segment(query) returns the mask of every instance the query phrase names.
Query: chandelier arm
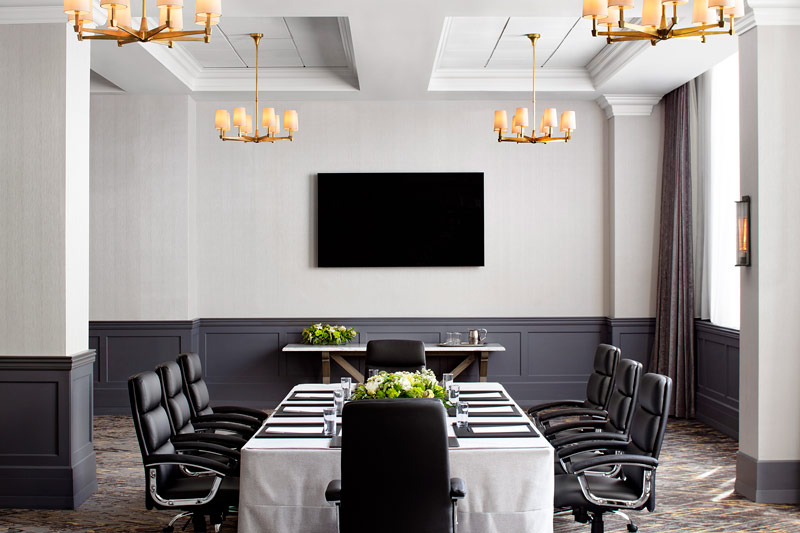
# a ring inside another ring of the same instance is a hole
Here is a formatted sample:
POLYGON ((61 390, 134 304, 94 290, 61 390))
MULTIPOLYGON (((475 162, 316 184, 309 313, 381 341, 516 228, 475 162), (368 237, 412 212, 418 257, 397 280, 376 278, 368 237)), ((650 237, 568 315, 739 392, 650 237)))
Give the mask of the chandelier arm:
POLYGON ((206 32, 203 30, 186 30, 188 31, 170 32, 165 32, 161 34, 152 36, 150 39, 155 41, 160 40, 189 40, 202 41, 205 39, 203 38, 183 39, 182 37, 186 36, 197 35, 202 35, 206 32))
POLYGON ((82 35, 84 36, 80 36, 80 40, 111 40, 118 41, 120 37, 108 35, 82 35))
POLYGON ((644 26, 630 23, 626 23, 625 28, 636 32, 649 34, 654 36, 658 34, 658 29, 653 29, 648 26, 644 26))
MULTIPOLYGON (((676 29, 672 30, 674 36, 684 36, 688 34, 698 33, 707 30, 720 27, 716 23, 714 24, 705 24, 697 26, 676 29)), ((720 31, 715 34, 727 34, 727 31, 720 31)))
POLYGON ((143 37, 140 33, 133 29, 122 25, 118 25, 119 30, 124 34, 128 34, 134 38, 139 41, 144 41, 143 37))
MULTIPOLYGON (((125 32, 117 30, 102 29, 84 28, 83 31, 92 33, 100 35, 120 37, 128 37, 129 34, 125 32)), ((92 38, 91 36, 84 36, 83 39, 92 38)))

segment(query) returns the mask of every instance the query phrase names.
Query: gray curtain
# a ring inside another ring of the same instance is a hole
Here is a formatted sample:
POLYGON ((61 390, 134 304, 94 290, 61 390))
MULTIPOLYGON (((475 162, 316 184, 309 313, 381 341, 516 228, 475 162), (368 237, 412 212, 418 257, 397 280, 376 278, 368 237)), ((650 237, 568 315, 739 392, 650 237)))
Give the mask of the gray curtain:
POLYGON ((690 97, 688 85, 684 85, 664 96, 665 129, 660 222, 655 339, 649 370, 671 377, 674 383, 673 403, 670 414, 680 417, 693 417, 695 409, 694 394, 695 390, 693 254, 692 231, 692 179, 691 172, 689 123, 690 97))

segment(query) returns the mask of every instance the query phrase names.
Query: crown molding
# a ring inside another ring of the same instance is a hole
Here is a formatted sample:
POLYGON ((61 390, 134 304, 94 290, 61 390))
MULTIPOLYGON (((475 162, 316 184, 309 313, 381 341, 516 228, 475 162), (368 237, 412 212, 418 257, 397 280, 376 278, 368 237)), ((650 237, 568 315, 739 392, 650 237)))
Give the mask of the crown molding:
POLYGON ((595 101, 604 111, 608 119, 618 116, 650 116, 653 108, 663 97, 655 95, 636 95, 616 94, 614 95, 603 95, 595 101))
POLYGON ((28 24, 51 23, 66 23, 67 19, 62 6, 39 6, 21 7, 13 6, 0 7, 0 24, 28 24))
POLYGON ((796 0, 748 0, 748 4, 752 11, 756 26, 793 26, 800 25, 800 3, 796 0))
POLYGON ((624 43, 608 44, 589 62, 586 68, 590 76, 595 87, 600 87, 610 80, 623 68, 636 57, 651 47, 650 41, 633 41, 624 43))
POLYGON ((194 90, 197 80, 203 72, 203 68, 183 47, 178 41, 172 49, 165 46, 143 46, 142 48, 148 52, 176 77, 180 81, 191 90, 194 90))
MULTIPOLYGON (((428 91, 465 91, 488 92, 525 92, 531 90, 531 70, 489 69, 442 69, 434 71, 429 82, 428 91)), ((537 92, 593 92, 595 88, 587 71, 581 68, 575 69, 540 69, 536 71, 537 92)))
MULTIPOLYGON (((306 67, 304 68, 272 68, 262 69, 262 76, 259 81, 259 87, 261 92, 282 91, 309 91, 313 92, 322 91, 358 91, 358 83, 354 73, 349 67, 306 67)), ((196 78, 193 85, 192 90, 198 92, 253 92, 255 78, 254 69, 240 68, 204 68, 196 78)))
POLYGON ((735 24, 735 35, 742 35, 756 26, 755 18, 753 12, 750 10, 748 10, 745 15, 739 19, 737 17, 735 24))
POLYGON ((355 81, 355 88, 359 90, 358 74, 356 66, 354 49, 353 47, 352 36, 348 17, 338 17, 338 22, 342 43, 348 66, 349 66, 355 81))

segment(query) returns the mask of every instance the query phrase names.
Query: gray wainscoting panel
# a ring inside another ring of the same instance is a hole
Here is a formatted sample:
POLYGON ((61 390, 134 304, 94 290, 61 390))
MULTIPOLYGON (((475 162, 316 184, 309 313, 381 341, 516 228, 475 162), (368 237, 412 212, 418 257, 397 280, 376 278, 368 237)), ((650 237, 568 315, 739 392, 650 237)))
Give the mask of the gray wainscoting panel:
POLYGON ((696 408, 696 418, 738 440, 739 402, 739 331, 714 325, 707 321, 695 321, 695 330, 697 371, 696 408))
MULTIPOLYGON (((301 330, 313 321, 306 319, 199 319, 194 321, 168 322, 90 322, 90 344, 98 347, 97 378, 95 382, 95 412, 129 414, 126 380, 129 375, 154 368, 160 362, 173 359, 182 351, 197 351, 202 360, 212 402, 218 405, 232 403, 262 408, 275 406, 296 383, 321 381, 321 363, 319 354, 283 353, 281 349, 285 344, 301 342, 301 330)), ((465 336, 470 328, 485 327, 489 332, 487 341, 503 343, 507 352, 492 353, 489 360, 488 375, 490 380, 500 381, 522 406, 556 399, 583 398, 596 344, 611 341, 614 334, 628 344, 630 353, 623 348, 623 356, 642 360, 652 342, 652 319, 610 321, 604 317, 575 317, 571 318, 323 318, 315 321, 348 325, 360 331, 358 342, 387 338, 416 339, 431 343, 441 343, 449 331, 460 331, 465 336)), ((437 375, 453 369, 463 358, 437 356, 428 358, 429 366, 437 375)), ((474 364, 458 378, 473 381, 478 380, 478 365, 474 364)), ((347 375, 337 364, 331 363, 332 379, 347 375)), ((363 357, 349 357, 348 361, 363 372, 363 357)))
POLYGON ((93 374, 94 352, 90 350, 71 356, 0 356, 0 417, 6 430, 0 440, 0 507, 23 508, 76 508, 97 490, 95 455, 93 444, 92 414, 93 408, 93 374))
POLYGON ((654 341, 655 319, 651 318, 608 318, 608 326, 610 330, 611 344, 620 348, 622 358, 632 359, 642 363, 644 371, 647 372, 654 341))

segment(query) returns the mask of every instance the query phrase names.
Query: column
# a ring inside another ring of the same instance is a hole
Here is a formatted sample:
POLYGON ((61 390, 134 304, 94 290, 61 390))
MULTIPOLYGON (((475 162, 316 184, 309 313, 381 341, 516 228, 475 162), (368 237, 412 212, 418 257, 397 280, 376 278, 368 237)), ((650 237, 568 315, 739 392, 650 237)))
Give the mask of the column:
POLYGON ((800 277, 796 274, 800 257, 800 155, 797 125, 800 120, 800 108, 796 104, 796 89, 800 82, 800 66, 796 54, 800 30, 800 1, 748 0, 756 25, 739 35, 740 87, 740 193, 751 197, 751 222, 752 266, 741 268, 741 289, 739 452, 737 462, 736 490, 750 500, 768 503, 800 503, 800 334, 800 277))
MULTIPOLYGON (((95 458, 92 439, 93 379, 94 352, 88 349, 89 173, 89 89, 90 43, 79 43, 59 8, 31 8, 32 20, 24 21, 17 16, 12 24, 0 24, 0 49, 3 53, 0 65, 0 123, 4 124, 0 138, 0 228, 0 299, 3 311, 0 323, 0 422, 4 430, 0 443, 0 507, 76 508, 97 489, 95 458)), ((20 16, 20 8, 2 8, 20 16)))

